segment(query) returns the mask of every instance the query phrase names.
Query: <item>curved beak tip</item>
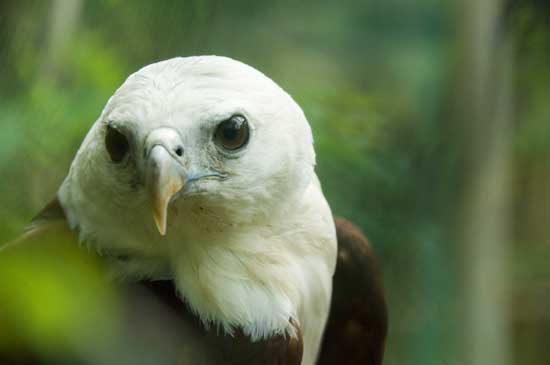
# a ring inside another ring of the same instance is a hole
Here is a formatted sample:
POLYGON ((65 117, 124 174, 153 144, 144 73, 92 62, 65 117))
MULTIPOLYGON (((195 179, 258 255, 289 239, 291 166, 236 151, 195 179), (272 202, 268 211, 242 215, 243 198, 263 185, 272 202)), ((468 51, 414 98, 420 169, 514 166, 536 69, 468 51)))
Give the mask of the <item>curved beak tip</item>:
POLYGON ((166 232, 167 225, 166 218, 166 214, 159 214, 155 211, 153 214, 155 224, 159 232, 162 236, 165 236, 166 232))

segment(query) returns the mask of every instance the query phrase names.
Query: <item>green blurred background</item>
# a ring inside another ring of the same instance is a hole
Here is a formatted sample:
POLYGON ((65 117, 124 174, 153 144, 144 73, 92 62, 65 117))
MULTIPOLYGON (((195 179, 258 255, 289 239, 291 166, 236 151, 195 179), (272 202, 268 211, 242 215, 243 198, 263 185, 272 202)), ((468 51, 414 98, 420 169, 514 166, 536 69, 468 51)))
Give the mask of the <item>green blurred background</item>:
MULTIPOLYGON (((550 87, 550 7, 543 0, 509 1, 364 0, 358 1, 260 1, 184 0, 177 1, 61 0, 38 1, 1 0, 0 13, 0 243, 15 238, 32 216, 54 196, 80 143, 112 93, 130 73, 147 64, 176 56, 207 54, 225 55, 243 61, 264 72, 291 94, 302 107, 314 130, 319 177, 335 214, 349 218, 366 232, 379 257, 389 302, 390 327, 385 364, 547 364, 547 345, 550 338, 550 87)), ((73 307, 72 298, 57 299, 55 286, 37 310, 46 313, 60 306, 73 307)))

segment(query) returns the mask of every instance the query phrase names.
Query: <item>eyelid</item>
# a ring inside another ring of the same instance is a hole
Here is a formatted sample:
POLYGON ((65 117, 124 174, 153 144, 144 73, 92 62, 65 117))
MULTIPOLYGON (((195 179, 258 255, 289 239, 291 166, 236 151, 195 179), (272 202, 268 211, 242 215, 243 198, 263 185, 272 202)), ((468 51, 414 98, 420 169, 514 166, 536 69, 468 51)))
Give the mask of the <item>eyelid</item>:
POLYGON ((111 128, 116 130, 120 132, 125 134, 126 130, 126 129, 122 123, 117 121, 112 120, 108 120, 106 124, 107 128, 111 128))
POLYGON ((109 127, 110 127, 122 133, 133 143, 135 126, 131 121, 113 120, 108 120, 106 123, 108 128, 109 127))
POLYGON ((203 124, 200 128, 204 130, 212 132, 216 130, 217 126, 221 123, 230 119, 232 116, 239 115, 243 116, 247 121, 250 131, 254 130, 254 124, 251 120, 250 116, 244 110, 240 109, 236 109, 231 112, 214 113, 209 116, 204 120, 203 124))

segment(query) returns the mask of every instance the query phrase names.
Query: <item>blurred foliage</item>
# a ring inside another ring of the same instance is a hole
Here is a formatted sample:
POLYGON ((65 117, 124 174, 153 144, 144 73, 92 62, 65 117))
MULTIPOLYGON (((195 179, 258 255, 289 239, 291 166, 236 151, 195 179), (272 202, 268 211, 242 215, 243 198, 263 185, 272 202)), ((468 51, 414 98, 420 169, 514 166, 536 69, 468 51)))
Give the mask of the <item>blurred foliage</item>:
POLYGON ((25 353, 31 348, 35 353, 55 358, 57 354, 70 352, 69 356, 77 358, 88 357, 102 347, 106 347, 120 331, 118 321, 121 312, 110 287, 102 273, 99 261, 76 245, 72 234, 65 229, 51 229, 39 235, 32 236, 11 244, 3 249, 0 256, 0 327, 0 362, 3 354, 23 352, 25 358, 30 355, 25 353))
MULTIPOLYGON (((335 213, 350 218, 368 234, 380 258, 388 292, 391 324, 386 364, 455 364, 452 331, 461 324, 449 315, 449 308, 457 299, 453 288, 460 273, 453 257, 455 250, 449 244, 450 226, 461 181, 460 146, 454 143, 453 116, 449 107, 454 89, 452 73, 459 59, 455 53, 456 16, 452 2, 429 0, 351 0, 346 2, 292 1, 265 2, 208 0, 127 2, 114 0, 65 2, 61 1, 0 1, 0 123, 3 131, 0 135, 0 243, 16 237, 26 223, 56 192, 82 139, 111 94, 129 74, 147 64, 170 57, 203 54, 225 55, 248 63, 270 76, 294 97, 302 107, 314 130, 319 174, 327 197, 335 213)), ((510 288, 514 306, 531 308, 542 290, 550 293, 549 278, 550 241, 547 228, 550 209, 550 106, 550 33, 544 15, 549 13, 544 1, 509 1, 503 32, 514 35, 515 57, 514 208, 513 284, 510 288)), ((550 313, 545 306, 527 314, 510 312, 514 332, 515 360, 518 364, 538 364, 545 359, 545 343, 550 331, 550 313)), ((64 289, 55 284, 55 270, 32 285, 37 294, 49 287, 53 294, 44 297, 43 311, 30 319, 47 333, 48 315, 55 316, 58 308, 70 308, 64 289)), ((20 264, 32 274, 33 261, 20 264)), ((0 276, 11 276, 10 267, 3 267, 0 276)))

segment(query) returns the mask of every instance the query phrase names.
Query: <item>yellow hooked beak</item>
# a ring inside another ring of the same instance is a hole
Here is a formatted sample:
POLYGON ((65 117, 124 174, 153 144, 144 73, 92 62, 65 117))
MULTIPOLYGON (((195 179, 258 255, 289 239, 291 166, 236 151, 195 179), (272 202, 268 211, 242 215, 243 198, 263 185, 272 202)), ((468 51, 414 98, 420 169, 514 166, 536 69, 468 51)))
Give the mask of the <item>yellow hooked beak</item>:
POLYGON ((185 186, 187 181, 185 173, 181 165, 168 151, 163 145, 156 145, 150 150, 147 163, 146 176, 146 185, 152 207, 154 220, 160 234, 164 236, 166 233, 168 209, 169 205, 172 200, 185 186))

